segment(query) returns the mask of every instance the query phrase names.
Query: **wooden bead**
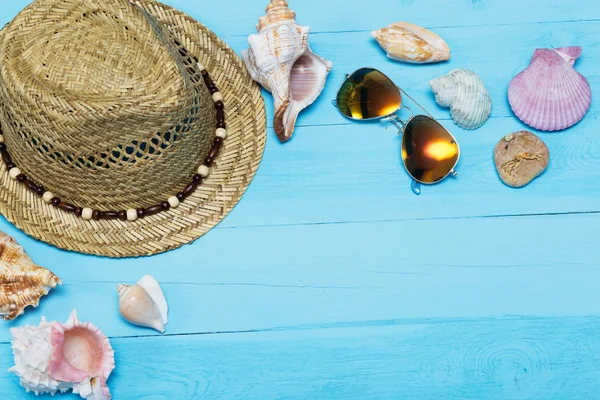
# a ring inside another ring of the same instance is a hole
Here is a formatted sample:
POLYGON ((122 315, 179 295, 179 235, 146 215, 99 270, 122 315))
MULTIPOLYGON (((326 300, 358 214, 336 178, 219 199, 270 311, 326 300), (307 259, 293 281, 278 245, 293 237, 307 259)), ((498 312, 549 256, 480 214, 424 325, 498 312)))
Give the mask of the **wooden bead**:
POLYGON ((198 169, 197 171, 199 175, 200 175, 204 178, 208 177, 210 170, 206 165, 201 165, 198 169))
POLYGON ((6 162, 6 167, 9 171, 10 170, 16 167, 15 164, 14 164, 11 162, 6 162))
POLYGON ((119 217, 119 212, 117 211, 100 211, 99 214, 99 219, 111 220, 120 218, 119 217))
POLYGON ((20 169, 16 167, 13 167, 15 168, 10 169, 9 173, 9 177, 13 179, 14 180, 18 179, 17 178, 21 173, 20 169))
POLYGON ((216 114, 217 123, 218 122, 225 122, 225 114, 223 109, 217 109, 216 114))
POLYGON ((216 127, 217 128, 221 128, 225 129, 226 127, 226 126, 225 122, 217 122, 216 127))
POLYGON ((121 210, 120 212, 119 210, 119 214, 118 218, 122 221, 126 221, 127 219, 127 212, 125 210, 121 210))
POLYGON ((58 197, 54 197, 53 199, 52 197, 51 204, 54 206, 58 206, 61 201, 62 200, 58 197))
POLYGON ((53 193, 49 191, 47 191, 43 193, 42 197, 44 202, 49 203, 51 203, 52 198, 54 198, 55 197, 53 193))
POLYGON ((64 202, 60 202, 58 205, 59 208, 65 211, 70 212, 74 212, 76 208, 75 206, 69 203, 64 202))
POLYGON ((209 74, 207 70, 206 69, 202 69, 204 70, 201 70, 201 74, 204 78, 205 77, 209 76, 209 74))
POLYGON ((135 221, 138 217, 138 215, 137 210, 132 208, 133 209, 128 209, 126 212, 128 221, 135 221))
POLYGON ((169 202, 168 201, 164 201, 160 203, 161 206, 163 211, 166 211, 170 209, 171 207, 169 202))
POLYGON ((215 85, 213 80, 212 79, 208 74, 206 75, 202 74, 204 81, 207 88, 211 88, 210 87, 215 85))
POLYGON ((217 136, 213 140, 213 144, 218 144, 220 147, 223 143, 223 139, 217 136))
POLYGON ((213 143, 213 145, 210 150, 208 155, 207 158, 210 158, 215 159, 218 155, 220 151, 221 145, 220 143, 213 143))
POLYGON ((46 192, 45 191, 44 187, 40 186, 39 185, 36 189, 36 194, 40 196, 44 196, 42 195, 46 192))
POLYGON ((142 218, 146 216, 146 212, 144 208, 138 208, 137 210, 137 214, 138 218, 142 218))
POLYGON ((221 102, 220 100, 214 103, 215 108, 218 109, 222 109, 224 108, 224 104, 222 100, 221 102))
POLYGON ((198 184, 197 182, 192 182, 186 186, 183 191, 183 193, 186 198, 190 196, 197 188, 198 184))
POLYGON ((222 101, 224 100, 223 96, 220 91, 219 93, 218 91, 214 93, 213 92, 212 97, 214 102, 222 101))
POLYGON ((177 198, 180 202, 184 200, 186 196, 185 195, 183 192, 178 192, 176 195, 177 198))
POLYGON ((212 86, 208 87, 208 88, 211 95, 217 92, 218 92, 218 88, 215 86, 212 86))
POLYGON ((25 175, 21 173, 22 174, 17 175, 16 179, 17 181, 22 183, 27 179, 26 175, 25 175))
POLYGON ((96 220, 97 222, 100 218, 100 212, 97 210, 93 210, 92 215, 92 219, 96 220))
POLYGON ((82 216, 82 212, 84 210, 80 207, 76 207, 74 212, 77 217, 81 217, 82 216))
POLYGON ((26 178, 24 182, 23 182, 28 189, 34 192, 37 192, 38 187, 37 186, 35 183, 27 179, 26 178))
POLYGON ((83 208, 82 211, 82 218, 86 220, 91 220, 93 216, 93 210, 90 208, 83 208))
POLYGON ((162 211, 163 211, 162 204, 158 204, 153 206, 152 206, 145 209, 147 217, 148 216, 156 215, 162 211))
POLYGON ((201 184, 203 178, 202 175, 198 174, 195 174, 192 179, 193 181, 199 183, 197 184, 201 184))
POLYGON ((0 143, 0 151, 5 151, 6 149, 6 144, 4 143, 0 143))
POLYGON ((214 162, 214 158, 208 157, 206 157, 204 161, 204 165, 208 166, 206 167, 210 167, 212 166, 214 162))
POLYGON ((170 206, 170 207, 174 208, 178 207, 180 203, 179 199, 175 196, 172 196, 168 198, 168 202, 170 206))
POLYGON ((223 140, 227 138, 227 133, 226 129, 222 128, 217 128, 216 131, 216 136, 222 138, 223 140))

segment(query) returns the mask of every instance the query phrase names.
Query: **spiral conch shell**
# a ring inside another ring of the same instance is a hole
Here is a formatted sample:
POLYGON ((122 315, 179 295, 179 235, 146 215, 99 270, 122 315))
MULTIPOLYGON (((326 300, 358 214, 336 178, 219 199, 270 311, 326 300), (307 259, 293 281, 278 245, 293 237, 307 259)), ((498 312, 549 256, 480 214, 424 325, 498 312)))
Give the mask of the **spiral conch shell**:
POLYGON ((168 321, 168 308, 164 294, 156 280, 151 275, 145 275, 134 285, 118 285, 119 303, 120 314, 128 321, 136 325, 152 328, 162 333, 165 333, 165 326, 168 321))
POLYGON ((406 22, 397 22, 389 25, 388 27, 377 30, 371 32, 372 35, 386 52, 388 57, 395 60, 411 63, 432 63, 449 60, 450 58, 450 48, 443 39, 436 34, 422 27, 406 22))
POLYGON ((455 123, 463 129, 472 130, 477 129, 483 125, 488 119, 491 113, 492 102, 483 82, 477 74, 472 71, 465 69, 455 69, 447 74, 430 81, 430 85, 435 95, 436 102, 441 106, 450 108, 451 115, 455 123))
POLYGON ((88 322, 80 322, 74 309, 69 319, 65 324, 54 321, 49 323, 43 317, 39 326, 27 326, 10 329, 13 337, 12 345, 15 365, 8 370, 19 376, 21 385, 29 392, 33 391, 36 395, 48 393, 52 395, 59 391, 64 392, 70 390, 88 400, 111 400, 111 395, 106 382, 115 367, 114 352, 107 337, 96 327, 88 322))
POLYGON ((61 284, 61 280, 47 269, 36 265, 12 237, 0 232, 0 316, 6 320, 12 320, 24 313, 24 309, 28 306, 37 307, 41 297, 47 294, 53 288, 61 284))
POLYGON ((258 34, 250 35, 248 40, 250 48, 241 54, 252 78, 273 94, 275 107, 274 128, 280 141, 284 142, 291 139, 298 114, 315 101, 323 89, 328 75, 332 67, 332 63, 313 53, 308 44, 309 27, 296 24, 294 11, 288 8, 288 3, 284 0, 272 0, 266 10, 266 15, 261 17, 257 26, 258 34))

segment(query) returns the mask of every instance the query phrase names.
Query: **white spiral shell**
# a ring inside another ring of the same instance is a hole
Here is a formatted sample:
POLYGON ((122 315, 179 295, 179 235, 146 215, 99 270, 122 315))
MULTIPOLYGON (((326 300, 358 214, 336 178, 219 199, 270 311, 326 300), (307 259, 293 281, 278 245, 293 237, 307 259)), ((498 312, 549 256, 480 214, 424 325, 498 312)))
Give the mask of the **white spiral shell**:
POLYGON ((430 81, 430 85, 435 95, 436 102, 443 107, 449 107, 452 118, 457 125, 464 129, 471 130, 477 129, 483 125, 488 119, 491 113, 492 102, 483 82, 477 74, 467 69, 455 69, 447 74, 434 79, 430 81))

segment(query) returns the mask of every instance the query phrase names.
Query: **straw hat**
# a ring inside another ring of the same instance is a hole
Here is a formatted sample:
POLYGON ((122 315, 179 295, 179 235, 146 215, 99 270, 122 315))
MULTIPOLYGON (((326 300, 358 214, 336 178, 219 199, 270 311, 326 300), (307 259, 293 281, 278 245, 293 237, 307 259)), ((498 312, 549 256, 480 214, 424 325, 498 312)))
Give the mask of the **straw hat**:
POLYGON ((179 247, 196 239, 220 222, 239 200, 257 170, 264 149, 266 130, 264 104, 258 88, 251 80, 236 54, 203 25, 181 12, 153 0, 35 0, 0 32, 0 124, 2 132, 0 150, 4 160, 0 165, 0 213, 29 235, 64 249, 113 257, 148 255, 179 247), (226 133, 223 128, 223 103, 225 112, 226 133), (197 187, 200 175, 207 175, 197 187))

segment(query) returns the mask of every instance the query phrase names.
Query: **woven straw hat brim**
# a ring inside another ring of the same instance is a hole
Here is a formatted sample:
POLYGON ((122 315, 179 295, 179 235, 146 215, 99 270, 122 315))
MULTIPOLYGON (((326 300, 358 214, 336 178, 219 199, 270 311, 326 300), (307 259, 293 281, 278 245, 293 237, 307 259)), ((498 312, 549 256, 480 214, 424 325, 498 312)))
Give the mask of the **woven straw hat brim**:
POLYGON ((9 178, 5 164, 0 162, 0 213, 28 235, 63 249, 109 257, 131 257, 156 254, 180 247, 197 239, 219 223, 236 205, 255 175, 262 157, 266 140, 266 118, 264 102, 258 87, 251 79, 241 59, 209 29, 184 13, 158 2, 150 0, 134 0, 135 4, 139 5, 172 30, 190 52, 203 63, 224 96, 228 135, 210 174, 192 195, 174 209, 149 217, 130 222, 116 220, 86 221, 46 203, 23 185, 9 178))

